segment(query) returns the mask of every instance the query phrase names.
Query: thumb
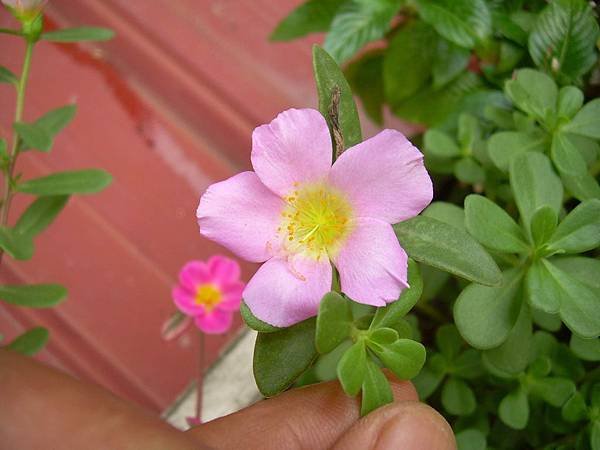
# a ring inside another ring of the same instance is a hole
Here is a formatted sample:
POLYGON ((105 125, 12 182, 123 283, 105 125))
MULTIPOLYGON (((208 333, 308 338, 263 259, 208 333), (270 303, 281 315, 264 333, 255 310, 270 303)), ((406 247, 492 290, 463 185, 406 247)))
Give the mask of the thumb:
POLYGON ((415 401, 392 403, 375 411, 356 422, 334 445, 333 450, 390 450, 394 449, 413 450, 456 450, 456 445, 453 433, 450 427, 443 417, 429 406, 415 401))

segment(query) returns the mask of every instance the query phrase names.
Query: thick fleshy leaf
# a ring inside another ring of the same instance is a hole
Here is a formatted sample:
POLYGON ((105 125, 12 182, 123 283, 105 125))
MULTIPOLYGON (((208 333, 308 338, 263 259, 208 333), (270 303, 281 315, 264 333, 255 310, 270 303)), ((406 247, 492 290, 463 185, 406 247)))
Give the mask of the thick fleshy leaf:
POLYGON ((452 361, 458 354, 463 344, 463 341, 455 325, 451 324, 445 324, 438 328, 435 337, 435 341, 440 353, 446 357, 448 361, 452 361))
POLYGON ((470 387, 464 381, 454 377, 450 377, 445 383, 442 389, 441 398, 442 404, 444 408, 449 414, 462 416, 471 414, 475 409, 477 404, 474 393, 470 387))
POLYGON ((458 450, 487 450, 487 444, 486 435, 481 430, 474 428, 469 428, 456 433, 455 437, 458 450))
POLYGON ((460 229, 465 229, 465 212, 461 207, 452 203, 441 201, 437 201, 430 204, 422 213, 423 216, 430 217, 460 229))
POLYGON ((555 257, 551 259, 552 264, 564 271, 589 287, 600 291, 600 259, 596 259, 582 256, 568 256, 564 257, 555 257))
POLYGON ((549 404, 555 407, 559 408, 576 392, 576 387, 573 381, 565 378, 555 377, 547 377, 549 378, 533 379, 529 385, 530 394, 540 397, 549 404))
POLYGON ((281 328, 273 326, 267 323, 262 321, 254 316, 249 308, 243 301, 240 308, 240 313, 242 318, 248 327, 256 331, 266 333, 281 331, 281 328))
POLYGON ((574 86, 564 86, 559 91, 557 107, 557 114, 559 118, 571 119, 581 108, 583 106, 584 98, 583 92, 578 88, 574 86))
POLYGON ((556 105, 558 94, 558 89, 553 79, 544 73, 528 68, 517 70, 516 75, 513 79, 507 81, 505 85, 505 91, 514 104, 527 113, 533 116, 542 122, 550 125, 553 123, 556 112, 556 105))
POLYGON ((362 141, 362 134, 357 110, 352 91, 341 70, 335 61, 325 50, 318 46, 313 46, 313 68, 319 99, 319 110, 327 120, 330 131, 332 130, 332 125, 328 116, 329 110, 332 103, 332 93, 334 88, 339 88, 341 93, 339 107, 339 124, 344 140, 345 147, 350 147, 362 141))
POLYGON ((438 354, 428 356, 427 360, 427 364, 423 367, 421 371, 412 381, 418 393, 421 400, 425 400, 433 394, 440 384, 446 375, 445 358, 438 354))
POLYGON ((579 358, 586 361, 593 361, 595 362, 600 361, 600 338, 590 339, 584 339, 574 334, 570 338, 570 347, 573 353, 579 358))
POLYGON ((311 318, 283 330, 270 333, 259 333, 255 344, 253 366, 255 380, 260 391, 264 396, 269 397, 276 395, 286 389, 310 366, 317 356, 317 352, 314 343, 315 319, 311 318))
POLYGON ((106 41, 112 39, 115 34, 112 30, 106 28, 83 26, 85 27, 69 28, 43 33, 40 39, 53 42, 72 42, 95 41, 106 41))
POLYGON ((561 251, 568 253, 581 253, 595 248, 600 245, 600 200, 593 199, 582 202, 570 212, 560 224, 552 236, 548 245, 550 249, 561 251))
POLYGON ((29 356, 33 355, 40 351, 45 345, 49 337, 49 333, 47 329, 42 327, 36 327, 27 331, 13 340, 6 348, 13 351, 29 356))
POLYGON ((416 4, 421 18, 434 27, 439 34, 460 47, 473 48, 478 42, 486 40, 491 35, 491 15, 486 3, 482 0, 418 0, 416 4))
POLYGON ((279 23, 269 38, 274 41, 285 41, 304 36, 311 33, 327 31, 338 9, 347 0, 309 0, 299 6, 295 9, 279 23))
POLYGON ((578 83, 583 75, 588 72, 596 60, 595 44, 598 37, 598 25, 592 9, 588 2, 580 0, 554 0, 540 13, 529 36, 528 48, 532 58, 537 66, 551 73, 564 83, 578 83))
POLYGON ((354 396, 358 394, 364 382, 367 369, 367 355, 364 340, 359 340, 347 349, 339 361, 337 367, 337 375, 344 391, 347 395, 354 396))
POLYGON ((546 205, 541 207, 533 214, 530 225, 530 231, 533 242, 538 249, 549 240, 556 229, 558 219, 556 213, 551 207, 546 205))
POLYGON ((560 291, 556 290, 550 273, 542 261, 537 260, 528 269, 525 280, 525 291, 527 300, 531 306, 544 312, 551 314, 555 314, 560 310, 561 300, 560 291))
POLYGON ((551 152, 552 160, 560 172, 572 176, 581 176, 587 174, 587 164, 580 152, 563 133, 555 133, 552 141, 551 152))
POLYGON ((387 344, 376 342, 372 340, 367 340, 367 346, 373 351, 386 367, 390 369, 399 379, 410 379, 416 376, 422 368, 425 361, 426 353, 425 348, 421 343, 408 339, 399 339, 394 342, 387 344))
POLYGON ((570 422, 577 422, 583 420, 587 417, 587 407, 584 399, 580 392, 575 392, 565 403, 562 407, 562 411, 561 412, 564 419, 570 422))
POLYGON ((592 175, 588 173, 577 176, 573 176, 566 173, 560 173, 561 179, 566 190, 572 194, 578 200, 583 201, 595 198, 600 200, 600 186, 597 180, 592 175))
POLYGON ((523 273, 518 269, 511 269, 503 274, 503 284, 499 287, 489 287, 474 283, 466 287, 458 297, 454 306, 454 317, 456 325, 464 339, 472 346, 479 349, 489 349, 497 347, 506 341, 517 320, 521 307, 521 300, 519 292, 523 273))
POLYGON ((465 200, 465 221, 466 227, 470 234, 476 238, 479 242, 489 248, 499 251, 513 253, 520 253, 528 251, 529 247, 521 229, 514 220, 510 217, 506 211, 485 197, 474 194, 468 196, 465 200))
POLYGON ((468 349, 460 354, 449 363, 447 369, 449 374, 464 379, 473 379, 481 376, 484 372, 481 359, 481 353, 474 349, 468 349))
POLYGON ((392 19, 400 8, 400 0, 382 0, 370 2, 350 0, 342 5, 336 13, 324 43, 324 48, 337 62, 343 62, 352 56, 367 43, 381 38, 390 27, 392 19))
POLYGON ((44 177, 23 181, 16 186, 19 192, 45 196, 56 195, 87 194, 96 193, 107 187, 112 181, 112 176, 104 170, 96 169, 86 169, 86 170, 59 172, 44 177))
POLYGON ((335 349, 342 341, 348 338, 351 330, 352 320, 352 313, 350 307, 349 302, 336 292, 328 292, 323 298, 320 303, 316 324, 316 329, 315 344, 318 351, 322 354, 328 353, 335 349))
POLYGON ((548 147, 549 143, 548 137, 544 133, 538 132, 502 131, 492 135, 488 142, 488 149, 489 155, 493 163, 503 172, 507 172, 509 168, 511 159, 516 155, 525 152, 542 152, 548 147))
POLYGON ((437 129, 429 129, 424 136, 424 143, 425 153, 428 155, 432 155, 439 158, 452 158, 460 155, 461 151, 454 139, 445 132, 437 129))
POLYGON ((514 429, 521 430, 525 428, 529 420, 529 402, 525 390, 519 386, 518 388, 511 392, 502 399, 499 405, 498 412, 500 418, 505 424, 514 429))
POLYGON ((452 80, 467 68, 471 55, 467 49, 460 47, 444 39, 438 39, 437 53, 433 63, 432 71, 433 81, 433 86, 439 88, 452 80))
POLYGON ((470 157, 460 158, 455 164, 454 167, 454 174, 456 178, 460 181, 464 183, 470 184, 474 184, 483 183, 485 180, 485 172, 479 163, 470 157))
POLYGON ((501 274, 496 264, 486 251, 466 232, 438 220, 423 216, 419 216, 395 225, 394 230, 402 246, 413 259, 459 276, 466 279, 491 286, 501 283, 501 274))
POLYGON ((510 183, 522 219, 528 230, 533 215, 540 207, 549 206, 558 216, 562 203, 563 189, 561 181, 552 169, 550 162, 544 154, 528 152, 518 155, 512 159, 510 167, 510 183))
POLYGON ((582 109, 576 114, 572 121, 562 127, 563 131, 596 139, 600 139, 600 99, 594 99, 584 105, 582 109))
POLYGON ((57 305, 65 299, 67 295, 67 291, 63 286, 55 284, 34 284, 30 285, 0 285, 0 300, 15 305, 33 308, 47 308, 57 305))
POLYGON ((21 216, 14 228, 18 233, 30 236, 36 236, 47 228, 66 205, 69 199, 69 195, 60 195, 58 196, 46 196, 40 197, 30 204, 26 211, 21 216))
POLYGON ((362 103, 364 111, 372 121, 379 125, 383 125, 383 108, 385 101, 383 74, 384 52, 380 49, 376 49, 362 55, 360 59, 348 65, 345 70, 346 77, 355 95, 359 97, 362 103))
POLYGON ((380 407, 393 401, 393 396, 389 382, 376 364, 369 359, 367 362, 367 368, 362 388, 361 416, 365 416, 372 411, 380 407))

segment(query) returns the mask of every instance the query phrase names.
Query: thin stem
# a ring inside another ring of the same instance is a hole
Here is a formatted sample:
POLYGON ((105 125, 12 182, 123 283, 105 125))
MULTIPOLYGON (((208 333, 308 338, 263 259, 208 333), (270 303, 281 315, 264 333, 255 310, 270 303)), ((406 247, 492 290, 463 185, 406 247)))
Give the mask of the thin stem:
POLYGON ((18 36, 23 36, 23 34, 21 31, 7 28, 0 28, 0 33, 13 35, 18 36))
MULTIPOLYGON (((4 174, 4 190, 1 204, 0 219, 0 226, 6 226, 8 219, 10 206, 13 194, 13 173, 17 158, 19 154, 20 138, 18 134, 13 130, 12 144, 8 155, 9 159, 8 166, 4 174)), ((14 122, 18 122, 22 121, 24 106, 26 89, 30 71, 33 49, 35 42, 27 40, 26 48, 21 76, 17 85, 17 93, 14 122)), ((3 253, 0 249, 0 264, 3 253)))
POLYGON ((199 342, 198 371, 197 384, 196 407, 196 418, 201 424, 202 418, 203 387, 204 378, 205 360, 205 338, 204 334, 201 330, 199 333, 199 342))

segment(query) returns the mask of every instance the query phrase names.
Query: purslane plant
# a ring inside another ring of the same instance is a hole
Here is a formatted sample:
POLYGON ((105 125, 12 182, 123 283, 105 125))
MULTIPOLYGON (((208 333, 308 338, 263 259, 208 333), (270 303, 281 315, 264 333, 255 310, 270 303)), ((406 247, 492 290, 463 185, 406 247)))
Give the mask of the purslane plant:
MULTIPOLYGON (((23 118, 26 90, 32 63, 32 57, 35 45, 41 40, 53 42, 72 42, 111 39, 113 32, 104 28, 85 27, 43 32, 43 21, 42 8, 46 2, 41 0, 1 0, 20 23, 21 29, 0 29, 1 33, 25 40, 25 53, 21 73, 17 76, 4 66, 0 66, 0 82, 14 86, 16 93, 16 103, 10 145, 5 138, 0 138, 0 167, 3 177, 3 190, 0 206, 0 263, 5 253, 17 260, 29 260, 34 254, 34 238, 46 229, 66 205, 71 195, 96 193, 110 184, 111 176, 103 170, 93 169, 60 172, 33 179, 23 179, 23 174, 15 172, 17 158, 24 152, 34 150, 48 153, 51 149, 56 135, 72 121, 76 111, 76 105, 63 106, 46 113, 33 122, 25 122, 23 118), (37 197, 13 225, 9 225, 9 213, 12 200, 16 194, 25 194, 37 197)), ((67 289, 57 284, 33 284, 29 285, 0 285, 0 300, 12 305, 34 308, 46 308, 55 306, 67 297, 67 289)), ((27 354, 32 354, 40 350, 48 339, 49 331, 42 327, 35 327, 8 343, 5 347, 27 354)))

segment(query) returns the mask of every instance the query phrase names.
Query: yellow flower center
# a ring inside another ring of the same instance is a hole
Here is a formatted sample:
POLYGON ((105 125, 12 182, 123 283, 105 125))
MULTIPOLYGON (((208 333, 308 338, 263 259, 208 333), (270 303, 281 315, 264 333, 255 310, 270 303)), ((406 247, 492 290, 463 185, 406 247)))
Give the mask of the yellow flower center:
POLYGON ((330 186, 322 183, 305 185, 297 189, 284 198, 287 204, 282 213, 283 219, 278 231, 282 237, 284 248, 291 253, 305 252, 318 259, 325 254, 331 258, 338 250, 351 229, 350 222, 352 211, 349 203, 343 194, 330 186))
POLYGON ((197 287, 195 298, 195 304, 204 306, 207 312, 211 311, 221 302, 222 298, 222 293, 215 285, 211 284, 202 284, 197 287))

